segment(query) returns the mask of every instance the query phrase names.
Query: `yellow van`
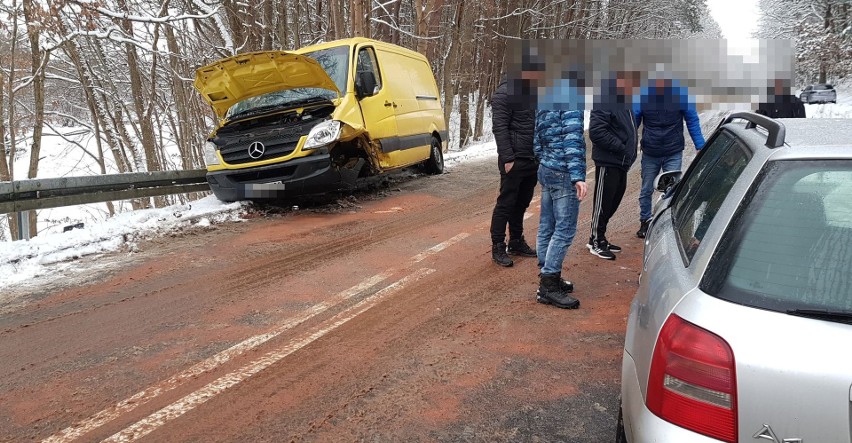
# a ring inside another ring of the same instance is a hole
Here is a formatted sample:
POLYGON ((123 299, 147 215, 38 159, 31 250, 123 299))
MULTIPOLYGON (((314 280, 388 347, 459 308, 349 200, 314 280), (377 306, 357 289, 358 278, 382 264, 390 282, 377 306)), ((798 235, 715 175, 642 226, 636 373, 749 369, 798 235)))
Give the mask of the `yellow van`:
POLYGON ((197 70, 194 86, 212 107, 219 119, 218 126, 208 139, 204 150, 208 181, 217 198, 224 201, 276 197, 351 189, 359 178, 422 163, 429 173, 443 173, 443 155, 448 145, 448 134, 436 82, 429 63, 423 55, 398 46, 364 38, 354 38, 315 45, 291 52, 271 51, 247 53, 220 60, 197 70))

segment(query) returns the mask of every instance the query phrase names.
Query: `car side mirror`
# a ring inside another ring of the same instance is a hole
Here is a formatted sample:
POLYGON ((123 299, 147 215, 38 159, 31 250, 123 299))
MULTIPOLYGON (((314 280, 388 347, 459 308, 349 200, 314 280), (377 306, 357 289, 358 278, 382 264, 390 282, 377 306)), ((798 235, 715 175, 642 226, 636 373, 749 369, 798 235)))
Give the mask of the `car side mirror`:
POLYGON ((682 171, 678 170, 673 171, 667 171, 663 172, 655 178, 654 187, 657 191, 664 192, 664 193, 678 184, 682 177, 682 171))
POLYGON ((366 71, 364 72, 358 72, 355 86, 356 94, 359 99, 375 95, 375 91, 377 87, 377 82, 375 75, 372 71, 366 71))

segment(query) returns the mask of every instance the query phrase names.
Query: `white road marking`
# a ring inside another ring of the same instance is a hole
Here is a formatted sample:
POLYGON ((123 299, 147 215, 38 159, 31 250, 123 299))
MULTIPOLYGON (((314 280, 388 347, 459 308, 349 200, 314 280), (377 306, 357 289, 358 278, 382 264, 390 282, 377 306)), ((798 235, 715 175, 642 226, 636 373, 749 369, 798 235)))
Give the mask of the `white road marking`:
POLYGON ((55 443, 72 441, 135 409, 159 396, 176 388, 204 373, 214 370, 234 358, 269 341, 290 329, 367 290, 390 277, 392 272, 388 271, 365 279, 359 284, 337 294, 330 299, 313 306, 295 317, 289 319, 269 332, 251 337, 169 378, 143 390, 125 400, 99 412, 84 421, 65 429, 42 441, 46 443, 55 443))
POLYGON ((446 241, 426 250, 412 258, 413 263, 418 263, 422 261, 430 256, 438 253, 442 251, 448 247, 461 241, 468 237, 470 234, 463 232, 446 241))
MULTIPOLYGON (((73 441, 113 420, 190 381, 202 374, 214 370, 234 358, 265 343, 337 305, 358 295, 391 277, 400 268, 388 270, 382 273, 369 277, 358 284, 333 296, 329 299, 313 306, 295 317, 289 319, 271 331, 248 338, 221 352, 165 380, 159 382, 114 405, 107 408, 80 422, 66 428, 42 441, 44 443, 61 443, 73 441)), ((469 233, 460 233, 454 237, 422 252, 411 258, 411 263, 418 263, 432 255, 436 254, 468 237, 469 233)))
POLYGON ((301 337, 276 350, 271 352, 243 367, 220 378, 174 403, 165 407, 108 438, 104 442, 119 443, 132 442, 149 434, 166 423, 183 415, 219 394, 267 368, 322 337, 380 303, 384 298, 398 291, 410 283, 418 280, 434 272, 433 269, 423 268, 384 288, 307 332, 301 337))

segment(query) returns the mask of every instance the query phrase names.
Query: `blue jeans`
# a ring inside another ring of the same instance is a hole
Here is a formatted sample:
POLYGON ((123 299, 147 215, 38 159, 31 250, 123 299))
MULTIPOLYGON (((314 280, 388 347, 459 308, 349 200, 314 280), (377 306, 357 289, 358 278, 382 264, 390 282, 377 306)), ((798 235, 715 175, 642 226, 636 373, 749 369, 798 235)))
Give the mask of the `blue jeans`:
POLYGON ((542 274, 560 274, 567 251, 575 236, 579 205, 575 188, 568 173, 550 169, 542 165, 538 171, 538 178, 541 185, 541 216, 537 240, 537 255, 542 274))
POLYGON ((642 187, 639 198, 640 212, 640 221, 650 220, 652 216, 652 198, 654 191, 654 180, 660 173, 675 170, 681 170, 683 153, 679 152, 670 156, 662 157, 652 157, 645 154, 642 155, 641 164, 642 187))

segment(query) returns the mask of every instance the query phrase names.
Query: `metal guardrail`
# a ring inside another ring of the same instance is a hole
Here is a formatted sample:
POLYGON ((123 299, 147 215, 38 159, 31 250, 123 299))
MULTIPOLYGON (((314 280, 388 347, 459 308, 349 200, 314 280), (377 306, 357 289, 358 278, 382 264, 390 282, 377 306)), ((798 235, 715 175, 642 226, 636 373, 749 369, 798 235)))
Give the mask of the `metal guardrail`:
POLYGON ((93 203, 149 197, 210 190, 206 180, 206 170, 188 170, 184 171, 164 171, 43 179, 33 179, 8 182, 0 182, 0 214, 93 203))

